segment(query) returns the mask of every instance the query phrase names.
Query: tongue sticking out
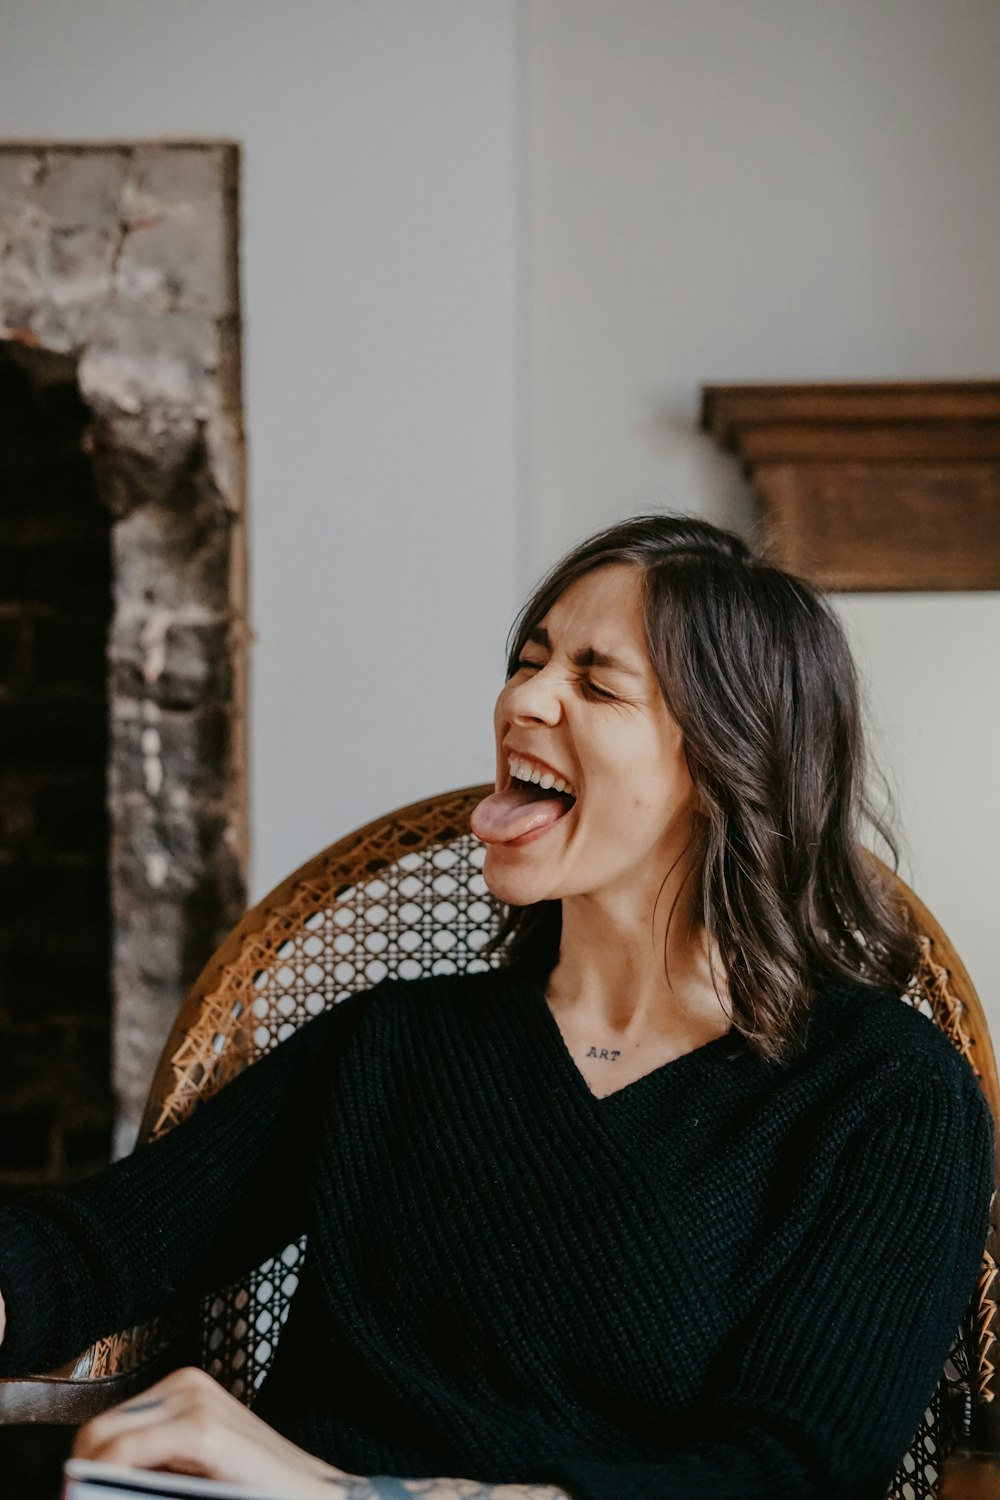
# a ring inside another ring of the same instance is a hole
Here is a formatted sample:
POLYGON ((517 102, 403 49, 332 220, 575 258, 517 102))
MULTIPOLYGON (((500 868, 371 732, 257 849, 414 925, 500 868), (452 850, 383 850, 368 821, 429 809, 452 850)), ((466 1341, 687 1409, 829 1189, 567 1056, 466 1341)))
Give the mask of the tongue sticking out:
POLYGON ((477 838, 486 843, 508 843, 526 833, 535 831, 559 820, 574 804, 575 799, 567 794, 552 790, 546 791, 536 785, 521 784, 490 796, 476 806, 471 816, 471 827, 477 838))

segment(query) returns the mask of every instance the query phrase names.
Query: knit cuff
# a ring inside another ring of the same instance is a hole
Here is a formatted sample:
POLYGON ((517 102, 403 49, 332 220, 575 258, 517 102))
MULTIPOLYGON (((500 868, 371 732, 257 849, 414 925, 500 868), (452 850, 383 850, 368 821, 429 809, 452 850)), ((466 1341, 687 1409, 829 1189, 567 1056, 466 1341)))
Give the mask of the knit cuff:
POLYGON ((6 1308, 6 1327, 0 1351, 0 1377, 42 1372, 80 1352, 66 1347, 67 1338, 66 1310, 60 1290, 66 1286, 65 1243, 61 1237, 47 1235, 43 1217, 13 1208, 0 1212, 0 1289, 6 1308))

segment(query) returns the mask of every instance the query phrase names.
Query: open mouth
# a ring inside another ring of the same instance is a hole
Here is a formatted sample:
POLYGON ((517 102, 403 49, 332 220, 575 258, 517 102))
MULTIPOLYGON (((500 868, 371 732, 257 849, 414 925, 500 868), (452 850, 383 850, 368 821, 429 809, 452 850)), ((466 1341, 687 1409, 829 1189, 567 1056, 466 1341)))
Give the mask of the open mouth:
POLYGON ((553 773, 512 758, 509 767, 509 780, 503 788, 479 804, 472 814, 471 827, 476 836, 488 844, 509 844, 521 841, 528 835, 537 835, 563 818, 576 805, 577 795, 567 788, 567 783, 553 773))
POLYGON ((511 753, 508 758, 508 766, 509 784, 534 785, 547 792, 566 793, 575 800, 576 793, 572 784, 557 771, 541 762, 531 761, 516 753, 511 753))

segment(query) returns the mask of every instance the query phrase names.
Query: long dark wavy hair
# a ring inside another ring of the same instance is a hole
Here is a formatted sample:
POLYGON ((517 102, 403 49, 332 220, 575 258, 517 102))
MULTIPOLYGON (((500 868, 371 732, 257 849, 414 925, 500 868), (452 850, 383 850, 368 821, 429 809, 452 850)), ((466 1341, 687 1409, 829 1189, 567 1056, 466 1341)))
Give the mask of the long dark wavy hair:
MULTIPOLYGON (((837 975, 878 988, 903 989, 917 962, 916 940, 906 910, 858 840, 864 817, 897 860, 892 833, 865 798, 865 758, 856 672, 845 637, 834 614, 813 588, 753 553, 739 536, 692 517, 660 513, 628 519, 582 542, 545 575, 511 629, 507 677, 513 676, 528 636, 571 583, 606 564, 628 564, 640 569, 646 643, 667 707, 681 730, 700 809, 695 818, 694 874, 705 933, 725 972, 733 1025, 761 1057, 778 1060, 797 1048, 816 984, 837 975)), ((562 903, 545 901, 527 907, 510 907, 490 948, 511 961, 551 968, 558 955, 562 903)))

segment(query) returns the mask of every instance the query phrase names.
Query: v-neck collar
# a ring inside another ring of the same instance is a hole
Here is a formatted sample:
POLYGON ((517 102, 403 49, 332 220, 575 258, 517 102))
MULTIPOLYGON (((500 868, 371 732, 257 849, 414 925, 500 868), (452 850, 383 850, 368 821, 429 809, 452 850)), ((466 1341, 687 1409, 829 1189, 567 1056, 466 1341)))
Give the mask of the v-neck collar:
POLYGON ((571 1052, 546 997, 547 974, 522 972, 519 978, 528 1009, 537 1026, 537 1034, 558 1072, 572 1092, 582 1097, 596 1110, 609 1111, 632 1103, 671 1085, 690 1072, 718 1060, 732 1060, 746 1052, 745 1042, 740 1033, 732 1030, 659 1065, 607 1094, 599 1095, 592 1090, 571 1052))

